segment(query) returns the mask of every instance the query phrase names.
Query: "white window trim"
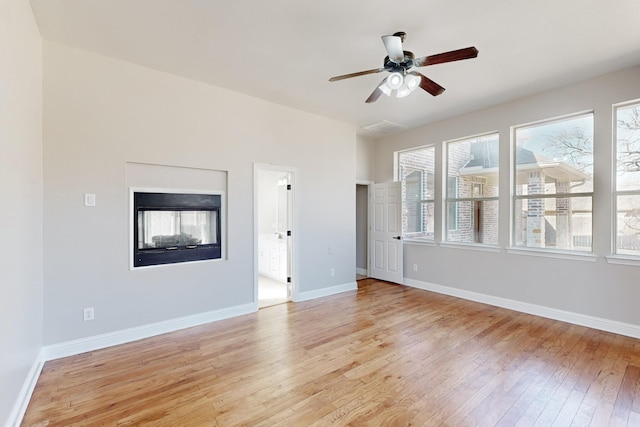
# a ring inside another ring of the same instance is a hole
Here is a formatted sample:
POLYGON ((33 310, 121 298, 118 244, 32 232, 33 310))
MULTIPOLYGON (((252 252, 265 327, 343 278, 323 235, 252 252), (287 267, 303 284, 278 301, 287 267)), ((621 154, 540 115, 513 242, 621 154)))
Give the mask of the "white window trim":
POLYGON ((435 247, 437 245, 434 239, 429 239, 422 237, 423 238, 413 237, 404 237, 403 240, 403 244, 406 245, 427 246, 435 247))
MULTIPOLYGON (((436 144, 426 144, 421 146, 400 150, 394 152, 394 167, 393 174, 395 181, 402 182, 402 178, 400 175, 400 155, 403 153, 407 153, 415 151, 419 151, 424 149, 431 148, 434 150, 434 157, 436 150, 436 144)), ((402 230, 402 237, 404 242, 409 242, 417 244, 430 245, 435 245, 435 236, 432 238, 414 236, 421 232, 414 232, 406 233, 402 230)), ((421 204, 428 203, 433 203, 435 207, 435 193, 434 198, 428 199, 422 199, 415 201, 421 204)), ((421 171, 426 174, 430 173, 422 169, 412 169, 416 171, 421 171)), ((432 173, 435 181, 435 164, 432 173)), ((402 202, 404 208, 406 201, 403 197, 402 202)))
POLYGON ((447 174, 444 192, 446 196, 444 200, 444 207, 443 205, 444 212, 443 216, 444 220, 445 235, 445 240, 448 236, 448 233, 458 231, 459 227, 459 211, 457 203, 459 201, 457 196, 459 195, 458 187, 460 180, 460 176, 448 176, 448 164, 447 166, 447 174), (455 213, 451 215, 455 218, 455 225, 450 225, 449 220, 450 216, 448 211, 449 203, 455 203, 455 213), (455 193, 456 197, 448 197, 449 187, 450 186, 449 179, 455 180, 455 193))
MULTIPOLYGON (((453 198, 448 197, 449 183, 449 164, 448 160, 449 152, 449 143, 470 140, 495 135, 498 139, 498 145, 500 140, 500 132, 496 130, 469 136, 443 141, 443 148, 442 158, 444 175, 442 180, 443 188, 442 225, 441 223, 443 240, 440 244, 441 247, 447 247, 465 249, 477 248, 479 250, 484 250, 488 248, 495 252, 500 252, 500 246, 496 245, 489 245, 481 243, 469 242, 453 242, 448 240, 448 232, 454 232, 458 230, 458 215, 456 211, 456 228, 449 228, 448 220, 447 207, 449 203, 453 203, 469 201, 496 201, 500 204, 500 196, 461 198, 457 197, 453 198)), ((456 180, 456 188, 459 177, 459 176, 451 176, 456 180)), ((498 176, 501 173, 498 167, 498 176)), ((500 194, 500 188, 498 188, 498 194, 500 194)), ((458 193, 457 187, 456 189, 456 196, 458 193)), ((497 232, 500 233, 500 228, 497 232)))
POLYGON ((552 249, 520 247, 510 247, 505 251, 510 254, 534 256, 550 258, 594 262, 597 260, 598 256, 590 252, 569 251, 565 251, 552 249))
POLYGON ((640 256, 623 254, 618 254, 618 200, 620 196, 640 195, 640 190, 623 190, 619 191, 617 188, 617 160, 618 152, 617 148, 618 142, 617 127, 617 113, 618 109, 636 105, 640 106, 640 98, 635 100, 614 104, 612 110, 612 114, 613 138, 612 143, 614 150, 612 158, 612 180, 613 184, 611 193, 612 201, 611 240, 612 255, 605 257, 608 263, 612 264, 640 266, 640 256))
POLYGON ((457 249, 478 251, 500 253, 498 252, 502 252, 502 248, 497 245, 491 245, 479 243, 452 242, 442 242, 438 245, 444 248, 457 249))
POLYGON ((605 256, 605 258, 609 264, 620 265, 636 266, 640 266, 640 257, 628 255, 608 255, 610 256, 605 256))
MULTIPOLYGON (((594 126, 594 139, 593 143, 595 149, 595 124, 596 116, 595 111, 591 109, 546 119, 510 126, 510 152, 509 169, 511 185, 510 210, 510 246, 506 252, 512 254, 537 256, 562 259, 572 259, 586 261, 594 261, 598 258, 593 252, 593 242, 590 252, 582 252, 578 250, 562 250, 542 248, 524 247, 519 247, 515 246, 515 220, 516 214, 515 209, 517 200, 526 200, 530 198, 558 198, 575 197, 579 196, 584 197, 591 197, 592 203, 592 216, 595 197, 595 192, 571 193, 563 193, 532 195, 517 195, 515 192, 517 187, 516 182, 517 173, 516 168, 516 130, 524 128, 528 128, 543 124, 551 124, 576 118, 589 115, 593 116, 594 126)), ((593 230, 594 224, 592 219, 591 230, 593 235, 593 230)), ((595 163, 595 151, 593 157, 595 163)))

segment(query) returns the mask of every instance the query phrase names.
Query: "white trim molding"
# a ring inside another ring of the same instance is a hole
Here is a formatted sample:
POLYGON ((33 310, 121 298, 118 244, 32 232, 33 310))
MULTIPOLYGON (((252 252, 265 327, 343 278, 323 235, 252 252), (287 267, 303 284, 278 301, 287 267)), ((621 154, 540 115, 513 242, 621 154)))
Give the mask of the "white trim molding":
POLYGON ((356 179, 356 185, 370 185, 375 183, 374 181, 361 179, 356 179))
POLYGON ((344 292, 353 291, 357 290, 357 284, 355 281, 335 286, 316 290, 303 292, 299 292, 296 299, 293 301, 298 302, 312 300, 318 298, 329 296, 344 292))
POLYGON ((491 252, 498 253, 502 251, 501 247, 495 245, 477 244, 471 243, 449 242, 440 242, 439 246, 444 248, 466 250, 478 251, 491 252))
POLYGON ((408 245, 427 246, 433 247, 437 246, 436 242, 433 240, 429 240, 412 237, 403 237, 402 241, 404 246, 408 245))
POLYGON ((16 399, 13 407, 6 422, 7 427, 12 426, 19 427, 22 422, 32 395, 42 370, 45 361, 43 355, 43 351, 41 350, 33 363, 31 368, 16 399))
POLYGON ((582 261, 593 262, 597 261, 598 256, 592 253, 574 251, 572 252, 556 250, 540 249, 525 247, 510 247, 505 251, 510 254, 536 256, 549 258, 564 259, 582 261))
POLYGON ((640 338, 640 326, 592 316, 538 305, 494 296, 461 289, 405 278, 403 283, 407 286, 438 293, 508 309, 551 319, 570 323, 634 338, 640 338))
POLYGON ((640 266, 640 258, 636 256, 612 255, 605 257, 609 264, 625 265, 634 266, 640 266))
POLYGON ((132 328, 55 344, 43 347, 43 354, 44 360, 48 361, 131 342, 208 323, 226 319, 255 312, 255 307, 253 303, 223 309, 211 311, 132 328))

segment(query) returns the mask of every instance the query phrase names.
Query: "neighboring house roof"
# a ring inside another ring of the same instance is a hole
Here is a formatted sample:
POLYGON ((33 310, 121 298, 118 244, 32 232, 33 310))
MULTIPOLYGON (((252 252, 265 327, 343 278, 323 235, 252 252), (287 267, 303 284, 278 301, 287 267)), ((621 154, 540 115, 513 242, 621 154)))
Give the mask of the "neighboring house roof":
POLYGON ((489 141, 485 141, 472 143, 470 147, 471 160, 461 169, 472 168, 477 168, 479 167, 485 169, 497 168, 499 160, 499 140, 491 140, 489 141))
MULTIPOLYGON (((548 181, 578 182, 587 180, 589 176, 570 165, 564 162, 553 160, 523 147, 517 146, 515 153, 518 170, 517 182, 527 182, 525 174, 534 171, 543 171, 548 181)), ((468 175, 489 177, 487 176, 497 175, 499 163, 499 141, 495 140, 472 143, 470 147, 471 159, 460 169, 459 174, 462 176, 468 175)))

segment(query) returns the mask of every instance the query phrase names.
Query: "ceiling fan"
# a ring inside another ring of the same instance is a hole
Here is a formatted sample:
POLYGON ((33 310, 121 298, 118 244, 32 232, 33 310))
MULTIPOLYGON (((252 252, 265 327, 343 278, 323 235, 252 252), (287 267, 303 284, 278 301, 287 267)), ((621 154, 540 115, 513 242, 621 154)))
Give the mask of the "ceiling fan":
POLYGON ((402 44, 406 36, 406 32, 397 32, 392 35, 382 36, 382 40, 388 55, 384 58, 384 67, 332 77, 328 80, 332 82, 354 77, 386 71, 390 73, 369 96, 365 102, 370 103, 375 102, 383 93, 390 96, 402 97, 406 96, 419 86, 426 91, 434 96, 441 94, 445 89, 435 82, 417 71, 409 71, 413 66, 420 67, 474 58, 478 56, 478 51, 474 46, 424 57, 416 58, 412 52, 403 50, 402 44))

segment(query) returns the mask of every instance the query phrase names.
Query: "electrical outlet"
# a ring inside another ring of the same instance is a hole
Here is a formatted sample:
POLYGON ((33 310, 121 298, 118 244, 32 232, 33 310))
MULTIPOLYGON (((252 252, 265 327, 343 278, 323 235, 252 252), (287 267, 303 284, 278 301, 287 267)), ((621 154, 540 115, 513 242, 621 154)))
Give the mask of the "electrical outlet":
POLYGON ((413 271, 418 271, 418 266, 417 264, 413 264, 413 271))
POLYGON ((92 307, 87 307, 89 308, 84 308, 83 311, 84 321, 89 321, 94 320, 94 308, 92 307))
POLYGON ((332 277, 336 276, 335 275, 335 269, 332 268, 330 271, 331 278, 332 277))

